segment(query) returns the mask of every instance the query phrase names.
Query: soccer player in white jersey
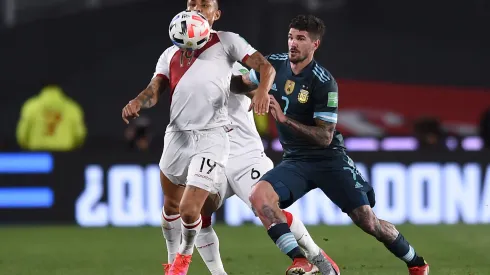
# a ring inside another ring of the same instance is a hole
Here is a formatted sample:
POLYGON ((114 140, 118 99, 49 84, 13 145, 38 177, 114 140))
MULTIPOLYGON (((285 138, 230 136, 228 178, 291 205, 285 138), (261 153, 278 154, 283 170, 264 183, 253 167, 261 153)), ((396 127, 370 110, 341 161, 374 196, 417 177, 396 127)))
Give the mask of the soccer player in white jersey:
MULTIPOLYGON (((167 48, 159 58, 153 78, 148 87, 124 107, 122 114, 124 120, 138 115, 139 109, 152 107, 156 102, 160 93, 169 88, 171 97, 170 120, 166 130, 163 154, 159 165, 162 173, 162 186, 164 193, 164 210, 165 218, 171 220, 180 218, 182 234, 180 246, 168 273, 172 275, 180 275, 187 274, 197 236, 202 227, 201 210, 209 194, 219 193, 219 179, 227 162, 229 151, 229 140, 225 128, 229 124, 227 106, 229 91, 230 73, 234 62, 240 61, 264 75, 253 101, 254 111, 260 115, 267 114, 270 101, 268 94, 275 76, 275 71, 267 60, 239 35, 230 32, 212 31, 209 41, 201 49, 191 52, 185 52, 174 46, 167 48), (179 186, 186 185, 183 191, 179 186)), ((187 0, 187 10, 199 10, 208 20, 211 27, 220 16, 217 0, 187 0)))
MULTIPOLYGON (((248 70, 236 62, 233 68, 233 76, 231 80, 231 92, 228 105, 228 113, 231 124, 229 133, 230 141, 230 153, 227 166, 225 168, 225 177, 223 181, 229 184, 221 184, 220 199, 217 206, 220 207, 226 199, 235 194, 251 208, 249 199, 253 186, 261 176, 273 168, 273 163, 264 153, 264 149, 261 138, 256 129, 253 114, 247 111, 250 105, 250 100, 244 93, 250 92, 250 86, 243 85, 243 82, 253 84, 248 79, 248 70)), ((203 227, 196 240, 196 247, 212 275, 226 275, 219 253, 219 241, 216 232, 212 229, 210 213, 202 215, 203 227)), ((320 271, 316 265, 326 264, 328 260, 333 265, 337 266, 328 256, 313 240, 302 222, 287 211, 283 210, 287 218, 287 222, 298 243, 311 263, 311 275, 320 271)), ((161 228, 174 228, 169 230, 176 231, 180 228, 171 223, 164 220, 161 228)))

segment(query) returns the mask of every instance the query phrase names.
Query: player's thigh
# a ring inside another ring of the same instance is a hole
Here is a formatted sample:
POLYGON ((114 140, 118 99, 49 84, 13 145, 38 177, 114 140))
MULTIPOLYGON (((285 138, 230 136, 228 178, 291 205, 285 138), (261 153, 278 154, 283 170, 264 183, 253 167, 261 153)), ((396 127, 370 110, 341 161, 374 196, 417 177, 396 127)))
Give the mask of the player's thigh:
POLYGON ((311 168, 309 164, 301 161, 285 160, 264 175, 260 180, 269 182, 279 197, 279 201, 281 209, 287 208, 311 190, 311 184, 310 186, 309 176, 311 168))
POLYGON ((321 189, 333 203, 337 205, 343 212, 348 213, 361 206, 368 205, 374 208, 375 200, 375 195, 372 186, 368 183, 357 169, 353 161, 345 154, 339 156, 329 160, 322 161, 317 167, 318 168, 315 172, 315 185, 321 189))
POLYGON ((180 201, 183 195, 184 187, 181 185, 174 184, 164 173, 160 171, 160 180, 162 189, 164 196, 164 207, 167 214, 179 214, 179 209, 180 201))
POLYGON ((214 194, 218 193, 220 190, 221 178, 224 173, 224 167, 227 163, 229 154, 229 139, 224 128, 220 128, 204 131, 195 132, 195 137, 196 143, 193 157, 191 159, 188 171, 186 184, 194 186, 214 194))
POLYGON ((225 169, 229 184, 232 190, 231 194, 235 194, 246 204, 251 208, 251 204, 249 199, 254 185, 258 182, 261 177, 274 168, 274 164, 268 157, 263 154, 260 154, 255 157, 243 157, 245 158, 238 157, 234 159, 230 159, 228 165, 225 169))
POLYGON ((190 131, 183 131, 179 132, 166 132, 164 139, 164 149, 159 164, 160 170, 173 184, 180 185, 185 185, 189 164, 194 152, 195 145, 192 132, 190 131))

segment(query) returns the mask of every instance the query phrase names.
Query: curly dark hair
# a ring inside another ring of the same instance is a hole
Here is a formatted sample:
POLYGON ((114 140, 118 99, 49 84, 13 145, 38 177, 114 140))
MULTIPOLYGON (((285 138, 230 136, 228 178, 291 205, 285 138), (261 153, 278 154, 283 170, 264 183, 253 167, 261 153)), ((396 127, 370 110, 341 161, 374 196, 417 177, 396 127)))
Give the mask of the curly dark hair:
POLYGON ((302 31, 307 31, 312 39, 315 40, 317 39, 321 41, 325 33, 325 25, 323 21, 319 18, 315 16, 311 15, 298 15, 292 19, 290 23, 289 28, 293 28, 302 31))

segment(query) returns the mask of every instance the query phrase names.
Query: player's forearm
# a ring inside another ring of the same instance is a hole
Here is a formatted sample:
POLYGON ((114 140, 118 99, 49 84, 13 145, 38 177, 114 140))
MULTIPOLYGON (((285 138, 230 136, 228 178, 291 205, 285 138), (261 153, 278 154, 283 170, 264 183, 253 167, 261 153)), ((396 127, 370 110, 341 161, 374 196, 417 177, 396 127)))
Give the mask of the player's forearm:
POLYGON ((138 95, 135 99, 136 100, 140 102, 141 106, 142 109, 146 108, 150 108, 154 106, 158 101, 158 93, 154 89, 149 86, 138 95))
POLYGON ((140 93, 135 99, 136 100, 140 102, 141 106, 142 109, 149 108, 153 107, 158 101, 160 94, 162 94, 165 89, 165 84, 166 82, 158 77, 155 77, 150 83, 147 88, 140 93))
POLYGON ((291 118, 287 118, 287 120, 283 123, 288 127, 309 140, 316 145, 327 148, 329 146, 333 138, 335 128, 334 124, 326 123, 319 126, 311 126, 305 125, 291 118))
POLYGON ((274 68, 270 63, 261 53, 255 52, 246 60, 246 64, 260 74, 260 83, 258 83, 258 90, 263 92, 268 93, 273 84, 275 78, 276 72, 274 68))
POLYGON ((260 82, 258 86, 258 90, 260 91, 264 91, 268 93, 273 84, 275 78, 276 72, 272 65, 268 62, 264 63, 263 63, 259 66, 260 78, 260 82))

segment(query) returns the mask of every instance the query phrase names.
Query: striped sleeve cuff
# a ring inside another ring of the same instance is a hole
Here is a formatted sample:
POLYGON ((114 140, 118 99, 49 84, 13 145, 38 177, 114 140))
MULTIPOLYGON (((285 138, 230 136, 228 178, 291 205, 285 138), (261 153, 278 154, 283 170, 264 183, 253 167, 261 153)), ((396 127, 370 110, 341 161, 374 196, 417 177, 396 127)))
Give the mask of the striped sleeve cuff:
POLYGON ((249 75, 250 80, 254 83, 254 84, 259 85, 259 81, 255 71, 254 69, 251 69, 249 75))
POLYGON ((315 112, 314 114, 314 118, 317 118, 327 122, 336 123, 337 123, 337 119, 338 115, 336 113, 328 112, 315 112))

